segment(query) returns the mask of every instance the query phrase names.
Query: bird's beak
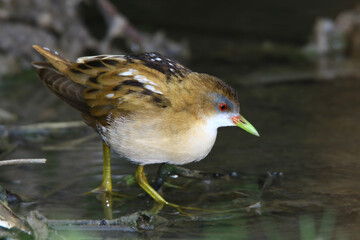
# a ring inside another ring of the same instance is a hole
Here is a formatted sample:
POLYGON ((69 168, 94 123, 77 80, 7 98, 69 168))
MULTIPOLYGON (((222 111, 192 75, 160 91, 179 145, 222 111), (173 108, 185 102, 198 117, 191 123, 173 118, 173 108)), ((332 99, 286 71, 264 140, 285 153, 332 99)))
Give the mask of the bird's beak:
POLYGON ((233 117, 232 118, 232 122, 233 120, 234 124, 248 132, 256 136, 260 136, 256 129, 243 117, 240 114, 239 116, 233 117))

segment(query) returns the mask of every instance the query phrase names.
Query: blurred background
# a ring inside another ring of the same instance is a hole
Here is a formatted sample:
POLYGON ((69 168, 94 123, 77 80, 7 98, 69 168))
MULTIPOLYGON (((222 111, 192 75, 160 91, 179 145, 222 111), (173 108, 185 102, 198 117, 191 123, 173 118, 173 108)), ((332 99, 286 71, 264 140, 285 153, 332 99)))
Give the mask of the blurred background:
POLYGON ((254 2, 239 2, 231 1, 220 4, 214 1, 185 1, 180 2, 164 1, 135 1, 122 2, 112 1, 48 1, 32 0, 26 1, 2 0, 0 12, 1 29, 0 57, 1 63, 0 73, 5 74, 15 73, 30 67, 29 62, 40 59, 29 46, 36 44, 56 50, 73 60, 80 56, 107 53, 137 53, 147 51, 155 51, 197 67, 201 70, 203 65, 236 65, 239 71, 247 73, 259 65, 284 64, 306 64, 309 56, 335 53, 341 56, 355 56, 360 55, 358 48, 359 11, 356 0, 334 1, 307 1, 303 2, 281 1, 270 3, 264 1, 254 2))
MULTIPOLYGON (((142 229, 103 231, 99 228, 77 232, 85 239, 90 236, 95 239, 118 239, 119 235, 132 239, 152 238, 201 239, 359 239, 360 176, 360 130, 359 62, 360 54, 360 5, 356 0, 270 1, 176 1, 154 0, 150 1, 70 0, 0 0, 0 160, 24 158, 47 158, 48 162, 43 165, 0 166, 0 185, 22 198, 12 207, 17 214, 26 216, 35 209, 50 219, 104 219, 103 206, 98 196, 82 194, 97 186, 101 179, 102 159, 98 136, 83 124, 80 114, 62 102, 42 85, 30 63, 43 59, 31 48, 33 44, 47 47, 72 60, 85 55, 110 54, 134 54, 142 52, 157 52, 177 60, 194 71, 207 73, 221 78, 238 90, 242 113, 260 132, 261 138, 256 138, 234 129, 220 129, 214 149, 204 161, 184 166, 193 169, 227 174, 230 178, 212 179, 172 179, 172 183, 183 188, 165 187, 164 194, 168 200, 185 205, 231 211, 226 213, 195 213, 194 220, 174 213, 174 209, 166 209, 159 214, 167 221, 149 232, 142 229), (280 177, 264 190, 263 184, 274 175, 280 177)), ((151 201, 141 194, 141 189, 129 180, 136 166, 113 153, 113 180, 118 192, 138 196, 130 200, 116 199, 112 209, 114 218, 151 208, 151 201)), ((146 170, 151 178, 156 175, 157 166, 151 166, 146 170)))

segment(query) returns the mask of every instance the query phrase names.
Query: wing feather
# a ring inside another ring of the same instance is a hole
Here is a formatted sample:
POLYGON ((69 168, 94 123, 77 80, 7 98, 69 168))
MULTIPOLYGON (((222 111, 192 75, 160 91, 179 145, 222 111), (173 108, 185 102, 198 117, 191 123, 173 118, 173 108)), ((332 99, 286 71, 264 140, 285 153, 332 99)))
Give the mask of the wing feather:
POLYGON ((190 71, 175 61, 166 58, 156 53, 147 53, 135 56, 124 55, 103 55, 79 58, 75 63, 48 49, 34 46, 37 51, 47 58, 50 63, 35 63, 34 66, 38 68, 38 73, 43 82, 58 96, 63 100, 82 112, 91 126, 96 127, 97 123, 105 125, 110 117, 122 116, 132 112, 144 109, 155 110, 165 109, 172 104, 168 97, 170 89, 169 86, 176 81, 181 82, 190 71))
POLYGON ((142 60, 136 59, 129 59, 122 56, 108 56, 85 57, 81 58, 77 63, 71 66, 71 72, 79 72, 88 76, 84 84, 88 87, 83 92, 83 96, 85 100, 90 108, 90 113, 95 116, 100 117, 104 117, 108 115, 116 116, 129 113, 129 112, 144 109, 150 109, 165 108, 172 104, 166 96, 168 89, 167 78, 165 74, 159 73, 156 69, 152 69, 143 64, 142 60))

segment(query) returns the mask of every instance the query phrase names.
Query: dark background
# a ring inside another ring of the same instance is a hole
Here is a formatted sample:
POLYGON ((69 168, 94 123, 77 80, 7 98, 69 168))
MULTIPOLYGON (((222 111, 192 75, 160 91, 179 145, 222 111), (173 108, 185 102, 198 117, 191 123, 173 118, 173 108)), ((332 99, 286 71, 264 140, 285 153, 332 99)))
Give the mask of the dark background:
MULTIPOLYGON (((238 41, 260 41, 269 40, 282 43, 289 43, 301 45, 307 42, 312 31, 313 24, 318 17, 335 18, 341 11, 355 8, 358 1, 352 0, 345 0, 341 1, 337 0, 297 1, 290 0, 270 1, 206 1, 202 0, 198 1, 189 0, 175 1, 157 0, 149 1, 134 0, 130 1, 113 1, 117 8, 122 13, 135 25, 145 30, 164 29, 169 35, 186 38, 189 35, 195 35, 204 34, 214 38, 225 38, 238 41)), ((97 18, 90 18, 91 14, 87 19, 93 26, 104 24, 97 18)), ((101 34, 101 27, 95 27, 99 30, 96 34, 101 34)), ((91 8, 91 4, 83 7, 86 8, 91 8)))

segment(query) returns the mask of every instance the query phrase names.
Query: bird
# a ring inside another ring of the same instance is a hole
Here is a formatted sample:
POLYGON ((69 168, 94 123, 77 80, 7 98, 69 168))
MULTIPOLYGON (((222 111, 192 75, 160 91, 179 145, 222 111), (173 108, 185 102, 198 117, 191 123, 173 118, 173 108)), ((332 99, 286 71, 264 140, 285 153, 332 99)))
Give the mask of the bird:
POLYGON ((194 72, 182 65, 176 61, 154 52, 130 55, 103 55, 80 57, 75 62, 61 56, 57 51, 53 51, 48 48, 33 45, 34 49, 48 60, 32 63, 35 68, 40 79, 52 92, 69 105, 80 111, 85 122, 101 136, 103 148, 103 177, 101 185, 94 190, 106 192, 112 192, 111 172, 111 153, 110 148, 115 152, 138 165, 135 175, 136 181, 156 202, 178 208, 180 205, 166 201, 149 183, 144 172, 144 166, 149 164, 164 163, 179 165, 199 161, 206 157, 212 148, 217 136, 217 131, 219 127, 237 126, 254 135, 259 136, 257 130, 241 115, 237 92, 230 86, 219 78, 203 73, 194 72))

